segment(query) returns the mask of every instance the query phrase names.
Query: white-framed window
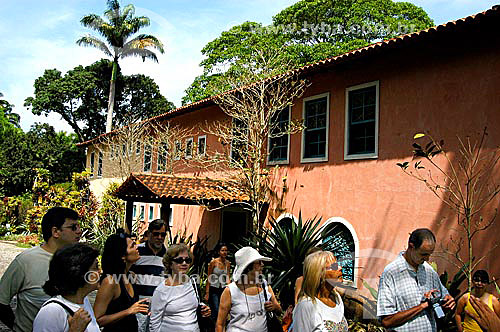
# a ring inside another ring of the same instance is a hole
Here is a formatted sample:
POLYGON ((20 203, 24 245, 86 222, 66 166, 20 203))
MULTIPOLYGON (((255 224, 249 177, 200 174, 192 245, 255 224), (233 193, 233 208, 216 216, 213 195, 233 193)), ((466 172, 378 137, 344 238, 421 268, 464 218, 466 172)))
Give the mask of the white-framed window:
POLYGON ((91 152, 90 157, 90 176, 91 178, 94 177, 95 160, 95 152, 91 152))
POLYGON ((370 158, 378 158, 378 152, 379 100, 379 81, 376 81, 350 87, 346 89, 345 129, 344 160, 370 158))
POLYGON ((168 144, 169 143, 163 142, 158 145, 157 158, 157 171, 160 172, 165 172, 167 168, 168 152, 168 144))
POLYGON ((145 216, 145 207, 144 205, 140 205, 140 207, 139 212, 140 210, 139 216, 139 220, 144 220, 145 216))
POLYGON ((204 136, 199 136, 198 139, 197 152, 198 156, 205 156, 206 152, 206 135, 202 135, 204 136))
POLYGON ((193 154, 193 141, 194 141, 193 137, 189 137, 191 138, 187 138, 185 142, 186 146, 185 151, 185 158, 188 159, 192 158, 193 154))
POLYGON ((302 142, 301 161, 302 163, 311 162, 322 162, 328 160, 328 145, 329 123, 329 93, 324 93, 322 94, 313 96, 303 99, 303 115, 305 128, 302 132, 302 142))
POLYGON ((132 215, 133 219, 135 219, 137 215, 137 204, 134 204, 133 206, 133 210, 132 215))
POLYGON ((102 178, 103 174, 103 154, 104 153, 100 152, 98 154, 98 159, 97 176, 98 178, 102 178))
POLYGON ((154 219, 154 206, 152 205, 150 205, 149 208, 148 220, 151 221, 154 219))
POLYGON ((151 172, 152 164, 152 147, 150 144, 146 143, 144 146, 144 151, 143 170, 145 172, 151 172))
POLYGON ((324 243, 328 241, 328 246, 326 249, 334 254, 340 266, 342 266, 342 270, 344 282, 350 286, 357 287, 358 266, 359 252, 359 241, 353 226, 346 220, 340 217, 332 217, 327 220, 323 226, 322 234, 323 242, 324 243))
POLYGON ((274 165, 277 164, 288 164, 289 160, 289 156, 290 136, 288 130, 289 130, 291 107, 289 106, 276 113, 271 121, 270 136, 268 140, 268 164, 274 165))
POLYGON ((182 145, 181 141, 177 140, 176 140, 174 144, 175 144, 174 149, 174 160, 179 160, 181 159, 182 149, 182 145))
POLYGON ((136 155, 140 155, 141 151, 141 142, 137 141, 136 144, 136 155))

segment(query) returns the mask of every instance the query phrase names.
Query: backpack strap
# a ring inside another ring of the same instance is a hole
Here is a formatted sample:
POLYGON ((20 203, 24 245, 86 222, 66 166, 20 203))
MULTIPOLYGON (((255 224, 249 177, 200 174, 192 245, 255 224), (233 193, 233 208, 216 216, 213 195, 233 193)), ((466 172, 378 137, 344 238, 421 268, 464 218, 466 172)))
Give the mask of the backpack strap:
POLYGON ((65 304, 59 301, 55 300, 49 300, 49 301, 45 303, 42 307, 43 307, 51 303, 55 303, 59 305, 65 309, 70 316, 72 316, 74 315, 74 311, 65 304))

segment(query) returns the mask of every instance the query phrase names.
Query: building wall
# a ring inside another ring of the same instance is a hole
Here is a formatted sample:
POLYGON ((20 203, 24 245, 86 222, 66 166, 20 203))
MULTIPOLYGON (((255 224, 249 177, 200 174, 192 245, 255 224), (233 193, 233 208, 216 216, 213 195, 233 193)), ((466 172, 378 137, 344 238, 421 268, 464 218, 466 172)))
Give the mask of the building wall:
MULTIPOLYGON (((392 49, 379 54, 360 58, 310 77, 312 84, 301 99, 292 106, 292 118, 303 118, 302 99, 324 93, 329 93, 328 161, 303 164, 300 159, 302 136, 301 132, 290 136, 289 163, 278 168, 275 179, 275 185, 278 192, 283 185, 282 178, 286 176, 287 193, 285 199, 287 212, 297 217, 300 211, 304 219, 322 216, 323 221, 340 221, 348 226, 357 242, 356 286, 363 289, 360 278, 375 286, 385 265, 405 248, 409 233, 415 228, 430 227, 440 240, 433 259, 438 262, 439 270, 456 270, 450 262, 440 257, 441 247, 448 245, 450 236, 457 237, 453 230, 456 223, 455 215, 420 182, 404 174, 395 163, 412 160, 413 135, 418 132, 429 131, 435 137, 444 140, 451 159, 455 161, 458 148, 457 136, 475 135, 488 125, 487 150, 497 147, 500 141, 500 116, 499 112, 500 98, 500 39, 491 32, 473 34, 466 33, 439 40, 413 44, 403 49, 392 49), (379 81, 379 125, 378 158, 372 159, 344 160, 346 89, 352 86, 373 81, 379 81)), ((196 206, 173 206, 174 233, 186 230, 200 236, 209 235, 213 245, 220 234, 220 213, 196 206)), ((218 119, 228 119, 214 106, 176 117, 171 121, 199 130, 193 138, 203 134, 201 123, 218 119)), ((498 222, 492 230, 480 236, 477 243, 481 244, 478 256, 485 254, 497 243, 494 235, 500 228, 498 222)), ((220 176, 210 170, 180 164, 177 175, 220 176)), ((497 247, 480 266, 489 270, 496 276, 500 276, 500 266, 493 261, 500 253, 497 247)), ((207 149, 223 149, 214 136, 207 136, 207 149)), ((440 156, 437 163, 446 169, 447 165, 440 156)), ((496 204, 488 206, 489 216, 496 204)), ((498 168, 493 172, 500 182, 498 168)), ((153 156, 153 173, 156 168, 153 156)))

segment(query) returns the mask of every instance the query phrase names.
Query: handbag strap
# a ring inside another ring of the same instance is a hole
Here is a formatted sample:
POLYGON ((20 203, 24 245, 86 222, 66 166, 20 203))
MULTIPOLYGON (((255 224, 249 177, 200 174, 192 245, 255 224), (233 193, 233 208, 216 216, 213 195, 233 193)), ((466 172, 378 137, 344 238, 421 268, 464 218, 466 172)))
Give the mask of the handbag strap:
POLYGON ((59 305, 66 310, 69 315, 72 316, 74 315, 74 311, 65 304, 59 301, 55 300, 50 300, 46 302, 42 307, 47 305, 51 303, 55 303, 59 305))
POLYGON ((199 305, 201 302, 198 291, 197 287, 193 279, 194 278, 190 278, 192 286, 195 292, 196 297, 198 302, 199 305))
POLYGON ((267 290, 267 284, 265 280, 263 280, 262 283, 263 290, 264 294, 264 298, 266 302, 268 301, 267 290))

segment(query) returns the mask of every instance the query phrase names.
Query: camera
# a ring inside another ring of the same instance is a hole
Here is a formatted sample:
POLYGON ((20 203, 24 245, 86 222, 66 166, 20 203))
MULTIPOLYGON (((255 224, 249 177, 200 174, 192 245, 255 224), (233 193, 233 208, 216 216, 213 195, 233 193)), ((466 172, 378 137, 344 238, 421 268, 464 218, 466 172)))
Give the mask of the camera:
POLYGON ((431 297, 426 299, 426 300, 429 304, 429 307, 433 309, 435 314, 437 318, 443 318, 445 315, 442 308, 441 307, 441 299, 435 296, 437 295, 433 294, 432 295, 431 297))

